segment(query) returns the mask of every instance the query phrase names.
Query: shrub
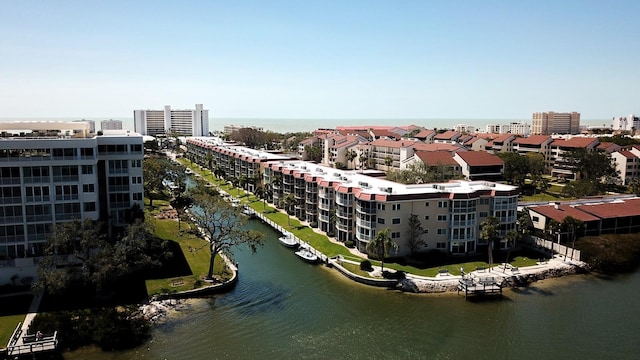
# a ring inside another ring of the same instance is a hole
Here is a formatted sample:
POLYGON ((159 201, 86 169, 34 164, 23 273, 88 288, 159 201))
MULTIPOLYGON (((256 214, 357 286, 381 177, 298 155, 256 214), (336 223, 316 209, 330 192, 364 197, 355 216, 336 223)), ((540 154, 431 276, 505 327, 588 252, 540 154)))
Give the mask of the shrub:
POLYGON ((318 223, 314 221, 315 222, 312 222, 308 225, 312 228, 316 228, 318 227, 318 223))
POLYGON ((355 246, 355 245, 354 241, 350 240, 349 240, 345 242, 345 246, 348 248, 354 248, 355 246))
POLYGON ((384 271, 383 272, 383 278, 390 279, 396 279, 400 280, 405 278, 405 273, 402 271, 391 272, 386 270, 384 271))
POLYGON ((360 269, 364 271, 372 271, 373 269, 371 262, 368 260, 363 260, 360 264, 360 269))

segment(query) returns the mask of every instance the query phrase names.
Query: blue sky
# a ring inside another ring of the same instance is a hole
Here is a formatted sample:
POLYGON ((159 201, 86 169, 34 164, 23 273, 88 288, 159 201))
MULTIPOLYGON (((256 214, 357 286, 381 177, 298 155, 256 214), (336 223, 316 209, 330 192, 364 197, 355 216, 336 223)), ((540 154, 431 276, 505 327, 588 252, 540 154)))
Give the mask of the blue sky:
POLYGON ((580 111, 583 119, 603 119, 640 112, 640 1, 330 1, 60 1, 0 0, 0 117, 131 117, 133 109, 178 108, 192 108, 202 102, 214 118, 438 118, 529 119, 534 111, 580 111))

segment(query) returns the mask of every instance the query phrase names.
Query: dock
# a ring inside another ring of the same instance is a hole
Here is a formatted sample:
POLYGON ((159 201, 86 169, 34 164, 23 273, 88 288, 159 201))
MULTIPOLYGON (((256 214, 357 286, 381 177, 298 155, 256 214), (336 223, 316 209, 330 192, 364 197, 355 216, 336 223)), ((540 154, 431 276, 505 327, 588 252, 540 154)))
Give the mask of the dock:
POLYGON ((458 294, 464 290, 465 298, 473 296, 502 295, 502 290, 503 286, 502 282, 502 278, 490 276, 476 277, 466 276, 459 280, 458 289, 458 294))
POLYGON ((50 336, 42 336, 41 338, 37 338, 35 334, 23 334, 22 323, 19 323, 10 339, 9 344, 6 349, 6 355, 9 357, 18 357, 22 355, 30 355, 34 356, 38 353, 51 352, 57 350, 58 340, 57 331, 50 336))

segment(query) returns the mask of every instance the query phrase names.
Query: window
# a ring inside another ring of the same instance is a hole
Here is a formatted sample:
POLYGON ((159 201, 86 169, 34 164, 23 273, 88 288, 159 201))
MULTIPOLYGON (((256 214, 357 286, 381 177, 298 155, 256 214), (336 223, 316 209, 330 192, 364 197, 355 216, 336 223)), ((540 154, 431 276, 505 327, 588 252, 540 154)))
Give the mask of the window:
POLYGON ((32 187, 26 187, 25 190, 27 198, 26 199, 27 202, 32 202, 36 201, 38 202, 45 201, 49 201, 49 197, 50 193, 48 186, 36 186, 32 187))
POLYGON ((385 224, 385 219, 383 218, 378 218, 377 221, 378 224, 385 224))
POLYGON ((429 233, 429 229, 423 229, 423 234, 428 234, 429 233))
POLYGON ((429 207, 430 205, 429 204, 431 203, 427 202, 425 203, 425 207, 429 207))
POLYGON ((141 160, 131 160, 131 167, 134 168, 139 168, 143 165, 141 165, 141 160))
POLYGON ((95 184, 83 184, 83 192, 88 193, 90 193, 95 192, 94 185, 95 184))
POLYGON ((402 204, 394 204, 393 203, 392 208, 393 211, 400 210, 400 205, 402 204))
POLYGON ((78 199, 78 186, 76 185, 59 185, 55 187, 56 195, 56 200, 74 200, 78 199))
POLYGON ((93 169, 93 165, 82 165, 82 174, 92 174, 94 173, 93 169))
POLYGON ((142 177, 132 177, 131 179, 131 183, 134 184, 142 184, 142 177))
POLYGON ((439 249, 446 249, 446 243, 444 242, 440 242, 436 244, 436 248, 439 249))
POLYGON ((480 218, 483 218, 488 216, 488 212, 480 212, 479 215, 480 218))
POLYGON ((142 201, 142 193, 134 193, 133 196, 133 200, 138 201, 142 201))
POLYGON ((396 239, 400 238, 400 232, 393 232, 391 233, 391 237, 392 239, 396 239))
POLYGON ((94 202, 85 202, 87 203, 83 203, 84 211, 87 212, 92 211, 96 211, 96 203, 94 202))
POLYGON ((483 205, 489 205, 490 203, 490 198, 480 198, 480 204, 483 205))
POLYGON ((429 216, 427 214, 425 217, 425 220, 429 220, 429 216))
POLYGON ((395 218, 393 219, 392 220, 392 224, 400 224, 400 218, 395 218))
POLYGON ((438 215, 437 220, 438 221, 440 222, 447 221, 447 215, 438 215))
POLYGON ((448 206, 448 201, 438 201, 438 207, 441 208, 447 208, 448 206))
POLYGON ((538 216, 533 216, 532 219, 533 222, 539 222, 539 220, 540 220, 538 216))
POLYGON ((445 228, 441 228, 437 229, 437 234, 440 235, 446 235, 447 233, 447 229, 445 228))
POLYGON ((377 205, 377 209, 380 210, 384 211, 385 209, 385 204, 382 204, 378 203, 377 205))

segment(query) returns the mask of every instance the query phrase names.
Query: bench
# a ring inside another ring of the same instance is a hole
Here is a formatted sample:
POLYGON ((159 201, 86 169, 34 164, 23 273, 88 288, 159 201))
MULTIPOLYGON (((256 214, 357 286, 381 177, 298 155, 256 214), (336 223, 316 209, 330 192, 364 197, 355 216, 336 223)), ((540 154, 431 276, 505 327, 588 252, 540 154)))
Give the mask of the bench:
POLYGON ((173 280, 171 283, 172 286, 175 287, 184 285, 184 280, 182 279, 175 279, 177 280, 173 280))
POLYGON ((439 269, 438 271, 438 275, 442 276, 446 276, 449 275, 449 270, 447 269, 439 269))

